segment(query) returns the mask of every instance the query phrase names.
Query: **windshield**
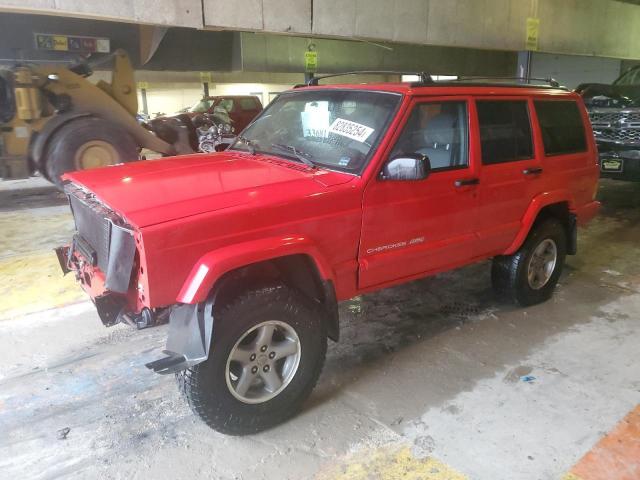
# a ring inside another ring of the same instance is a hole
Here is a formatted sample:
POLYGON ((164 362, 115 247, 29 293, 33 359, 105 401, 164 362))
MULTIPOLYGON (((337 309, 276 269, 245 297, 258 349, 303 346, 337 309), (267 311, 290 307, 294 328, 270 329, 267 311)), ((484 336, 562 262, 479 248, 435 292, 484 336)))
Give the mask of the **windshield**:
POLYGON ((640 68, 635 68, 628 71, 617 79, 614 83, 614 85, 640 85, 640 68))
POLYGON ((198 113, 203 113, 208 111, 211 106, 214 100, 202 99, 188 109, 189 112, 198 113))
POLYGON ((361 172, 386 128, 401 98, 400 94, 349 90, 298 90, 280 95, 242 134, 240 140, 233 145, 233 149, 265 153, 352 173, 361 172))

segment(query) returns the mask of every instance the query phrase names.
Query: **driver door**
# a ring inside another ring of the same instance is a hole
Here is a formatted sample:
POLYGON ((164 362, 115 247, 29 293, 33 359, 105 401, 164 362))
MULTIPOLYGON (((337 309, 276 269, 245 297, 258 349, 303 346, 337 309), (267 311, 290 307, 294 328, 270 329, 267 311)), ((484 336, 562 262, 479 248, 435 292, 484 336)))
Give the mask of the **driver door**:
POLYGON ((404 154, 426 154, 431 161, 431 171, 427 178, 420 180, 384 180, 379 176, 370 182, 364 191, 362 232, 359 250, 359 288, 367 288, 460 266, 472 259, 478 201, 477 182, 478 176, 477 153, 469 140, 469 132, 471 128, 469 110, 473 105, 469 98, 416 98, 407 114, 404 125, 386 155, 384 162, 404 154))

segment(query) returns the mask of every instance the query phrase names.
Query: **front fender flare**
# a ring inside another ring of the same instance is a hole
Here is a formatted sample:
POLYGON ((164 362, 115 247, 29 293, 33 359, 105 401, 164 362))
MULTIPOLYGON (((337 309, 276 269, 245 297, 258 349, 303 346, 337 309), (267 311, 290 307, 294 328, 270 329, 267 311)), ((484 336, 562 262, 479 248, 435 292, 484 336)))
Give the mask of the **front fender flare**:
POLYGON ((212 251, 202 256, 193 267, 182 287, 176 300, 179 303, 190 304, 199 303, 205 300, 218 280, 226 273, 245 266, 259 262, 292 255, 303 254, 311 258, 323 280, 334 280, 334 276, 331 268, 313 242, 306 237, 295 235, 286 235, 235 244, 212 251))
POLYGON ((521 221, 521 226, 515 238, 512 243, 502 255, 510 255, 516 252, 522 245, 526 239, 538 215, 542 209, 550 205, 564 202, 568 203, 570 212, 574 209, 574 200, 569 190, 561 189, 542 193, 536 196, 531 202, 521 221))

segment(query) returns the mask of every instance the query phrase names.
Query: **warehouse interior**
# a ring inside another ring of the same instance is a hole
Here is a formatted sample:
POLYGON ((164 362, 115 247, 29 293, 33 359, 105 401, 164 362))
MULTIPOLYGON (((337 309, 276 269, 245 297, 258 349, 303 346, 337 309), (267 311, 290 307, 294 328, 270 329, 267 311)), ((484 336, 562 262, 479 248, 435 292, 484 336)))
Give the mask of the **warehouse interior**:
POLYGON ((354 479, 491 480, 502 479, 640 480, 640 1, 625 0, 297 0, 113 0, 107 4, 76 0, 0 0, 0 431, 0 478, 354 479))

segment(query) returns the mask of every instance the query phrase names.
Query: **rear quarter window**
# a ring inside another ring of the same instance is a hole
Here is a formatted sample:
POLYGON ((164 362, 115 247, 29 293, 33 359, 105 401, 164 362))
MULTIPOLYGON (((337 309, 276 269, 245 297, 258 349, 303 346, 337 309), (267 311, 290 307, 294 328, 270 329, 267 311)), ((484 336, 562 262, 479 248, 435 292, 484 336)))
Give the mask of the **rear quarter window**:
POLYGON ((478 100, 476 103, 477 107, 481 141, 482 163, 487 165, 533 158, 533 151, 530 120, 526 100, 478 100))
POLYGON ((587 147, 583 120, 576 102, 571 100, 567 101, 554 100, 552 101, 535 100, 534 103, 536 112, 542 135, 545 153, 548 156, 559 155, 586 151, 587 147))

